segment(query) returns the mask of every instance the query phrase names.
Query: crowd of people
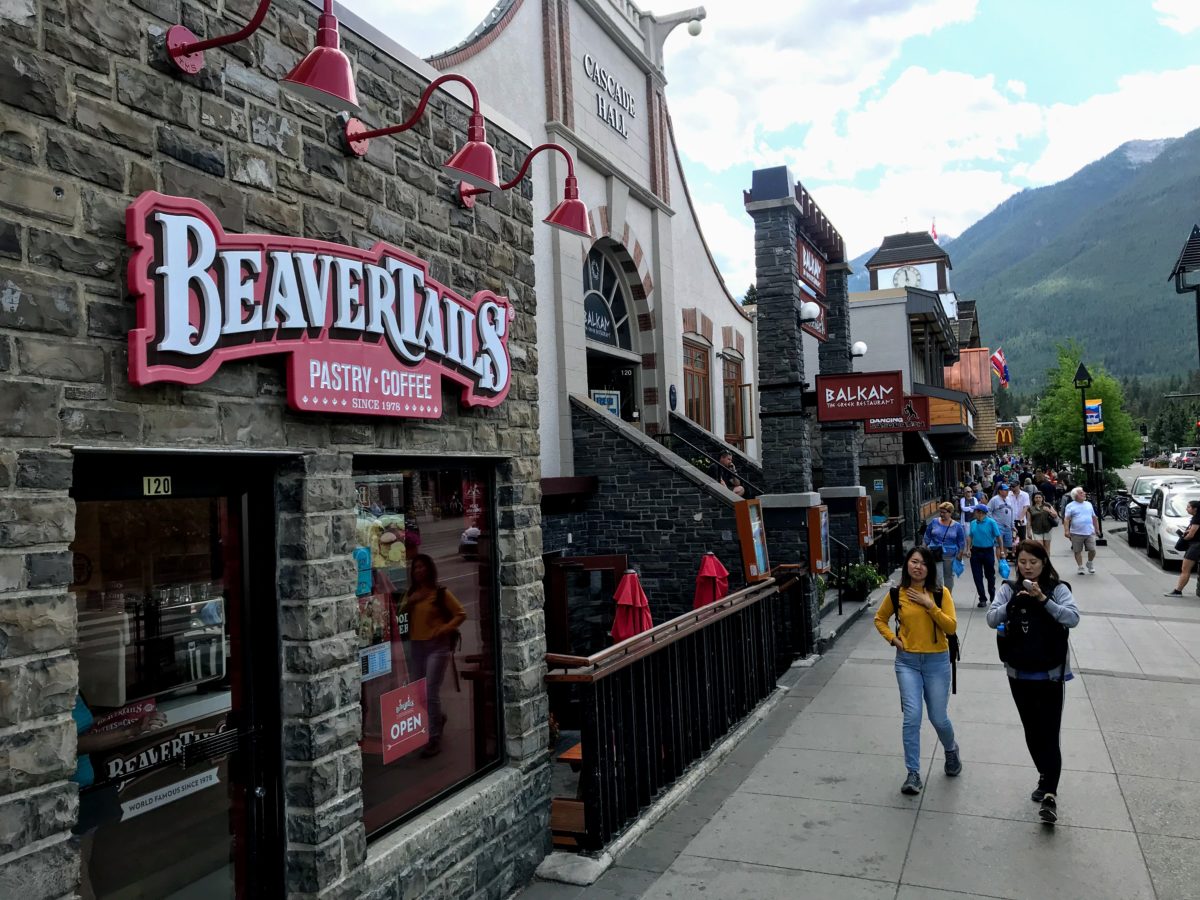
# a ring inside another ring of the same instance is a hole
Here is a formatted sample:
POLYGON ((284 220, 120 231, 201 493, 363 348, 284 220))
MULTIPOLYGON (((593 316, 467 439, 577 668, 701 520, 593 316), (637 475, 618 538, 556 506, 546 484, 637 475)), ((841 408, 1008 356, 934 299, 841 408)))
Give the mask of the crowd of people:
POLYGON ((982 608, 997 599, 996 573, 1006 578, 1011 562, 1015 562, 1017 544, 1027 540, 1038 543, 1049 554, 1054 532, 1061 527, 1065 539, 1069 541, 1079 574, 1095 574, 1096 536, 1100 527, 1098 515, 1082 486, 1068 488, 1053 469, 1036 469, 1024 460, 1005 456, 993 464, 985 464, 978 479, 962 486, 957 506, 949 501, 939 504, 937 516, 927 522, 921 542, 930 550, 938 586, 952 590, 956 575, 962 575, 969 564, 977 593, 977 605, 982 608))
POLYGON ((955 575, 961 575, 969 559, 980 607, 987 607, 986 622, 997 634, 997 647, 1024 731, 1027 749, 1039 776, 1030 795, 1042 823, 1054 825, 1058 817, 1058 794, 1062 765, 1060 737, 1066 683, 1073 678, 1069 662, 1068 634, 1080 619, 1070 584, 1060 578, 1049 556, 1054 531, 1061 527, 1070 545, 1080 574, 1095 574, 1095 538, 1099 522, 1083 488, 1063 486, 1053 470, 1032 471, 1018 460, 1006 459, 984 469, 979 480, 964 486, 958 505, 943 501, 924 531, 923 540, 905 555, 899 585, 891 588, 874 616, 877 630, 896 650, 894 667, 903 715, 902 742, 906 773, 900 791, 910 796, 922 792, 920 735, 923 706, 944 750, 944 775, 957 778, 963 771, 962 756, 948 709, 950 692, 957 690, 957 619, 952 591, 955 575), (1002 582, 997 590, 997 568, 1002 582))

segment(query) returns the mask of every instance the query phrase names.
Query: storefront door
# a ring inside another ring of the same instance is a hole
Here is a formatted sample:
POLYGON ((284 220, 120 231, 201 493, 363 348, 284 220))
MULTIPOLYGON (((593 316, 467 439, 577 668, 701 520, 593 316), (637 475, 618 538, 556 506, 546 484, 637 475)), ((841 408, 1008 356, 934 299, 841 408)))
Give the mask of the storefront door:
POLYGON ((236 898, 280 894, 279 684, 276 612, 273 471, 263 460, 99 453, 76 455, 72 493, 77 503, 72 592, 78 611, 79 696, 73 712, 79 737, 80 812, 76 832, 81 854, 82 896, 104 898, 236 898))

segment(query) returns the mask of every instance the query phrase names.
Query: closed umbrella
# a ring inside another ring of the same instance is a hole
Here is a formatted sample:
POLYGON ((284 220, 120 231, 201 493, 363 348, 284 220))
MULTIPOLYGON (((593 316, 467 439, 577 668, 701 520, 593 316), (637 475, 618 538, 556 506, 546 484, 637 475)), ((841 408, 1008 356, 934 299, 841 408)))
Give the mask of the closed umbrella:
POLYGON ((616 643, 653 628, 653 624, 648 607, 648 600, 635 571, 631 569, 625 572, 615 592, 616 610, 611 635, 616 643))
POLYGON ((712 551, 705 554, 697 577, 693 608, 697 609, 727 595, 729 580, 727 570, 712 551))

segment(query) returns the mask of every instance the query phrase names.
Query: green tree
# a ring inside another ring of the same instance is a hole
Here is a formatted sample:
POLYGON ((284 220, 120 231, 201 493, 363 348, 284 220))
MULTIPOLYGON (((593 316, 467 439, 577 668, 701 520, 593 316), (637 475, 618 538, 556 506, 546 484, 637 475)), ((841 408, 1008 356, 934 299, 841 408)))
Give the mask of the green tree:
MULTIPOLYGON (((1082 357, 1082 347, 1073 341, 1057 347, 1058 365, 1047 373, 1046 387, 1023 437, 1023 449, 1038 461, 1048 463, 1077 462, 1083 437, 1083 415, 1080 393, 1074 385, 1074 376, 1082 357)), ((1087 399, 1102 399, 1105 431, 1090 435, 1102 453, 1107 467, 1118 468, 1127 465, 1137 457, 1141 449, 1140 433, 1125 408, 1123 391, 1119 382, 1098 365, 1088 366, 1093 383, 1087 390, 1087 399)))
POLYGON ((743 305, 749 305, 756 304, 758 299, 758 294, 756 285, 752 283, 749 286, 744 295, 743 301, 743 305))

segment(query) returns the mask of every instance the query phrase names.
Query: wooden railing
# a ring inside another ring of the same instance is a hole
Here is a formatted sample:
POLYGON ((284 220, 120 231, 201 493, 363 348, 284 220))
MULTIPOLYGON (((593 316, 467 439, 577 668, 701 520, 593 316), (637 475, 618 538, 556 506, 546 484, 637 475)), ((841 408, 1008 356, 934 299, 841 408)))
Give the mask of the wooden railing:
POLYGON ((551 821, 559 844, 595 851, 605 846, 772 691, 780 674, 790 665, 794 654, 808 649, 795 646, 796 616, 808 614, 789 607, 801 605, 801 579, 784 573, 664 623, 588 657, 546 654, 548 684, 575 684, 581 700, 581 743, 559 757, 580 770, 579 792, 576 798, 555 798, 551 821))

